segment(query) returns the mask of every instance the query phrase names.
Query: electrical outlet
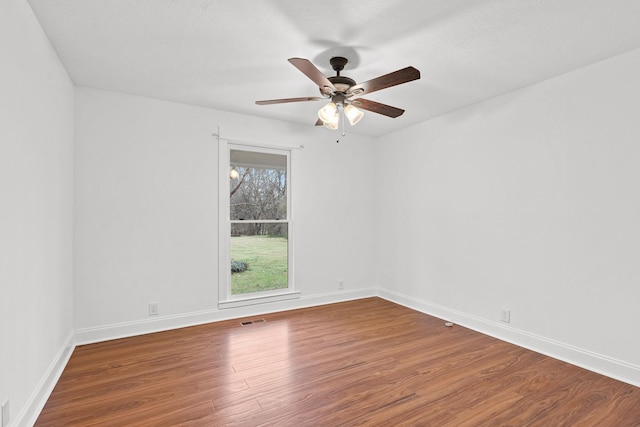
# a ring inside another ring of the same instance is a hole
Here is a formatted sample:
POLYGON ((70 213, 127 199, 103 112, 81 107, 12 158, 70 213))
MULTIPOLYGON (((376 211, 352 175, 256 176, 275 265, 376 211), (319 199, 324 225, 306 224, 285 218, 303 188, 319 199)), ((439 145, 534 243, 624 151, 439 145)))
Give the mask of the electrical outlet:
POLYGON ((2 427, 7 427, 9 423, 10 418, 9 403, 9 399, 6 399, 2 404, 1 406, 0 417, 1 418, 0 425, 2 427))
POLYGON ((344 281, 345 280, 342 279, 338 280, 338 290, 344 290, 344 281))
POLYGON ((150 302, 149 305, 149 316, 155 316, 159 314, 158 302, 150 302))
POLYGON ((505 308, 502 308, 501 311, 501 321, 506 323, 510 323, 510 310, 505 308))

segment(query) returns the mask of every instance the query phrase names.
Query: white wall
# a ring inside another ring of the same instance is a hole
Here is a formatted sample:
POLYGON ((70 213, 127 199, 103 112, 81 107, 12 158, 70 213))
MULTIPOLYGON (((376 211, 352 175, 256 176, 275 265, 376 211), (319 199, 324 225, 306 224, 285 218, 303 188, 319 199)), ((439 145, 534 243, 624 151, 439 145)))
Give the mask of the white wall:
POLYGON ((0 402, 8 398, 13 426, 25 416, 31 405, 38 405, 38 391, 47 389, 46 381, 55 367, 51 364, 63 357, 70 344, 72 329, 73 137, 73 85, 26 2, 22 0, 2 0, 0 6, 0 147, 0 402))
POLYGON ((640 49, 380 138, 377 147, 377 260, 379 283, 393 297, 499 336, 504 336, 640 385, 640 198, 640 49), (511 309, 511 324, 499 323, 502 307, 511 309))
MULTIPOLYGON (((218 146, 213 134, 220 130, 223 138, 282 146, 305 146, 304 150, 294 150, 293 171, 295 246, 295 285, 304 298, 320 297, 337 292, 337 279, 345 279, 345 295, 359 288, 370 288, 373 280, 374 202, 372 140, 366 137, 349 135, 338 145, 335 141, 335 133, 311 126, 301 126, 248 116, 86 88, 76 88, 75 323, 81 342, 199 320, 205 321, 242 314, 241 310, 226 309, 218 313, 218 146), (151 300, 159 302, 160 318, 148 318, 148 304, 151 300), (173 317, 173 323, 161 322, 173 317)), ((282 309, 295 306, 291 303, 261 307, 262 310, 282 309)))

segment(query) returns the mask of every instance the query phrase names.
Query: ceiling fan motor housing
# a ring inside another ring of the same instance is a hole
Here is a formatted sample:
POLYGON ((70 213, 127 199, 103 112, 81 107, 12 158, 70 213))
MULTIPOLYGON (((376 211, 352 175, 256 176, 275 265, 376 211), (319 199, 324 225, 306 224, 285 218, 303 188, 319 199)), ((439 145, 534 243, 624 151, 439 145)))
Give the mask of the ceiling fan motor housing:
POLYGON ((352 79, 345 76, 333 76, 327 78, 336 88, 339 92, 343 93, 347 91, 351 87, 357 83, 352 79))

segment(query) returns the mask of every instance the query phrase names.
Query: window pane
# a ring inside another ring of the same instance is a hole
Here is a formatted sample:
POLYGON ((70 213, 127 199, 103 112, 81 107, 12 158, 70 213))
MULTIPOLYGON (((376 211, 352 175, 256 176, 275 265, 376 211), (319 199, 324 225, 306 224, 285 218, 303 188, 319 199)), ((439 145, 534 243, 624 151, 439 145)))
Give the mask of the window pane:
POLYGON ((287 157, 283 155, 235 150, 231 150, 230 179, 230 220, 276 220, 287 219, 287 157))
POLYGON ((286 289, 288 285, 288 223, 244 223, 242 224, 231 224, 231 294, 234 295, 280 289, 286 289))

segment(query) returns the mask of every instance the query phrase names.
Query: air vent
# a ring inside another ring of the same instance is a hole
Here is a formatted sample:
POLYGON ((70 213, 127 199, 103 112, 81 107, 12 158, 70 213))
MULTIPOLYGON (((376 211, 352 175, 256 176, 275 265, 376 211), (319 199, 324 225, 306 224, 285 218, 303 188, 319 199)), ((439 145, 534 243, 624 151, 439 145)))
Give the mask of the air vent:
POLYGON ((243 326, 248 326, 254 324, 267 322, 263 319, 258 319, 254 320, 244 321, 240 323, 243 326))

